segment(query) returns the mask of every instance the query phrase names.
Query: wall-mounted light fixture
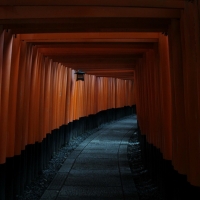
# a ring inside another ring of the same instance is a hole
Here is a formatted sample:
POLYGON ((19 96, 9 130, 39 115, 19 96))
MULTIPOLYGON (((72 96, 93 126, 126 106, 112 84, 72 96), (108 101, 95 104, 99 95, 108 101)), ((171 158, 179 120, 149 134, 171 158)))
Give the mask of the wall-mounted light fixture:
POLYGON ((80 70, 76 71, 75 74, 77 74, 77 78, 76 81, 80 81, 78 80, 84 81, 84 76, 85 72, 83 72, 80 70))

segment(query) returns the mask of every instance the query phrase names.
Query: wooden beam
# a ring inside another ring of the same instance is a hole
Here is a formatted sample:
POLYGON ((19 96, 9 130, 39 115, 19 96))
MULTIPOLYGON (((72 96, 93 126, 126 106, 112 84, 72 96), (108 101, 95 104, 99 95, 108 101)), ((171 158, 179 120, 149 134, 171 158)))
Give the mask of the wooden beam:
POLYGON ((132 54, 134 55, 124 56, 119 56, 121 55, 114 56, 116 55, 110 56, 101 55, 99 56, 58 56, 52 55, 51 58, 55 61, 66 62, 64 63, 72 64, 76 63, 81 64, 79 63, 83 64, 87 63, 88 64, 101 63, 99 64, 106 63, 114 63, 118 64, 123 63, 128 63, 135 62, 135 60, 142 57, 142 55, 140 54, 132 54))
POLYGON ((93 49, 91 48, 97 49, 118 48, 125 49, 129 48, 136 49, 134 48, 140 49, 144 49, 154 48, 154 43, 119 43, 115 42, 117 43, 94 43, 88 42, 90 43, 36 43, 34 44, 38 47, 36 48, 44 48, 48 50, 52 49, 53 50, 59 49, 63 50, 71 48, 72 49, 80 48, 89 49, 93 49))
POLYGON ((0 19, 33 19, 52 18, 56 19, 63 18, 95 18, 93 17, 99 18, 106 17, 111 18, 115 18, 117 17, 122 18, 126 17, 130 18, 180 18, 181 14, 180 9, 158 8, 146 8, 140 7, 142 8, 132 7, 112 7, 106 6, 108 7, 96 6, 0 6, 0 19))
POLYGON ((115 18, 107 17, 86 18, 56 18, 55 19, 51 18, 47 19, 43 18, 33 19, 11 19, 13 20, 5 19, 0 19, 0 24, 4 25, 4 29, 11 29, 13 33, 81 33, 93 33, 106 32, 110 33, 117 32, 162 32, 167 31, 168 27, 170 23, 170 18, 133 18, 125 17, 121 18, 119 17, 115 18))
POLYGON ((118 0, 72 0, 74 1, 68 0, 47 0, 49 1, 43 0, 16 0, 1 0, 0 5, 5 5, 14 6, 18 5, 23 6, 43 5, 52 6, 56 6, 60 5, 65 6, 84 6, 88 5, 93 6, 111 6, 122 7, 126 6, 139 7, 157 8, 155 7, 164 8, 184 8, 184 2, 179 0, 180 1, 172 0, 173 1, 167 0, 163 1, 159 0, 150 0, 152 1, 146 0, 122 0, 124 1, 118 0))
POLYGON ((82 70, 89 71, 92 69, 93 70, 97 70, 97 71, 101 69, 102 71, 103 69, 106 73, 106 71, 112 69, 116 70, 117 69, 134 69, 135 65, 135 62, 131 63, 118 63, 120 64, 113 63, 115 64, 111 63, 110 64, 106 63, 101 64, 101 63, 88 64, 82 63, 84 64, 76 63, 63 63, 65 62, 61 63, 67 67, 72 68, 78 70, 78 69, 82 70))
POLYGON ((140 42, 138 43, 145 42, 158 42, 158 33, 149 32, 143 33, 145 32, 119 32, 109 33, 103 32, 95 33, 91 32, 93 33, 56 33, 36 34, 21 34, 20 36, 21 40, 34 43, 37 42, 65 42, 93 42, 120 42, 120 43, 125 42, 131 43, 136 42, 140 42))
MULTIPOLYGON (((140 42, 145 43, 143 42, 150 43, 154 43, 158 42, 158 39, 153 39, 155 38, 149 39, 151 38, 147 39, 136 39, 138 38, 132 39, 111 39, 113 38, 107 39, 91 39, 93 38, 89 39, 90 38, 86 39, 81 38, 79 39, 67 39, 59 40, 59 42, 63 42, 67 43, 65 42, 74 43, 80 43, 87 42, 85 43, 92 42, 104 42, 111 43, 115 42, 122 43, 142 43, 140 42)), ((25 41, 34 43, 37 42, 47 42, 47 40, 41 40, 40 41, 36 40, 38 41, 34 40, 36 41, 30 40, 25 40, 25 41)), ((58 40, 53 40, 50 42, 58 42, 58 40)))

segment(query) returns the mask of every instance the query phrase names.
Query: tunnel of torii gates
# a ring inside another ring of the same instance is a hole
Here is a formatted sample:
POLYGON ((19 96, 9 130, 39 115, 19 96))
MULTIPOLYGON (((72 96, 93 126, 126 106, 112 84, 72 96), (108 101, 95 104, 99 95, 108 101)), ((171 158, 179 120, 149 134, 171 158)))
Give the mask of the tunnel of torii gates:
POLYGON ((136 105, 138 122, 142 135, 145 135, 147 142, 156 147, 162 154, 164 159, 171 161, 174 168, 178 173, 186 175, 189 183, 194 186, 200 186, 200 79, 200 43, 199 34, 200 6, 197 0, 191 1, 170 0, 162 1, 155 0, 127 1, 76 1, 72 2, 52 1, 27 1, 19 0, 18 2, 1 0, 0 5, 0 163, 1 200, 5 198, 6 191, 17 190, 23 190, 24 185, 36 176, 37 172, 45 167, 52 154, 56 149, 69 141, 70 137, 74 137, 81 132, 95 127, 102 123, 133 113, 136 105), (85 72, 85 81, 77 81, 74 72, 79 69, 85 72))

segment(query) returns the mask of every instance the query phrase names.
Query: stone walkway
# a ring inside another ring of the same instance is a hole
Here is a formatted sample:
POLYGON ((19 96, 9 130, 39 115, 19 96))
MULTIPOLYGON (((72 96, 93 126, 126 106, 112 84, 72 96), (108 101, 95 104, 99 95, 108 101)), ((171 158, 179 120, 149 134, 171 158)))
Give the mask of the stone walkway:
POLYGON ((81 143, 68 157, 65 161, 57 174, 41 198, 41 200, 65 200, 67 199, 72 200, 87 199, 104 200, 108 199, 119 200, 139 200, 138 195, 128 161, 127 156, 127 147, 129 138, 133 133, 137 126, 136 120, 136 116, 131 116, 104 126, 81 143))

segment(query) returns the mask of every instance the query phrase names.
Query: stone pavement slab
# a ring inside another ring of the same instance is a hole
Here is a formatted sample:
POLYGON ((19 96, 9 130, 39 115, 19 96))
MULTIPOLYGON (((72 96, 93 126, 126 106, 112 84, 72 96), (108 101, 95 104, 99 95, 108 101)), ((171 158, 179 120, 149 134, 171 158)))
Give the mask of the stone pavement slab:
POLYGON ((50 185, 41 198, 41 200, 62 200, 66 199, 73 200, 93 199, 97 200, 99 199, 104 200, 108 199, 121 200, 139 200, 139 199, 127 158, 127 147, 129 138, 137 127, 136 118, 134 115, 103 126, 96 132, 81 143, 69 156, 65 161, 50 185))
POLYGON ((80 185, 91 186, 89 185, 95 186, 99 186, 110 187, 114 186, 119 187, 121 186, 121 181, 119 175, 119 171, 117 170, 111 170, 113 171, 107 170, 89 170, 87 169, 83 171, 77 170, 71 170, 70 174, 66 180, 65 183, 65 185, 80 185), (109 179, 107 178, 109 175, 109 179))

